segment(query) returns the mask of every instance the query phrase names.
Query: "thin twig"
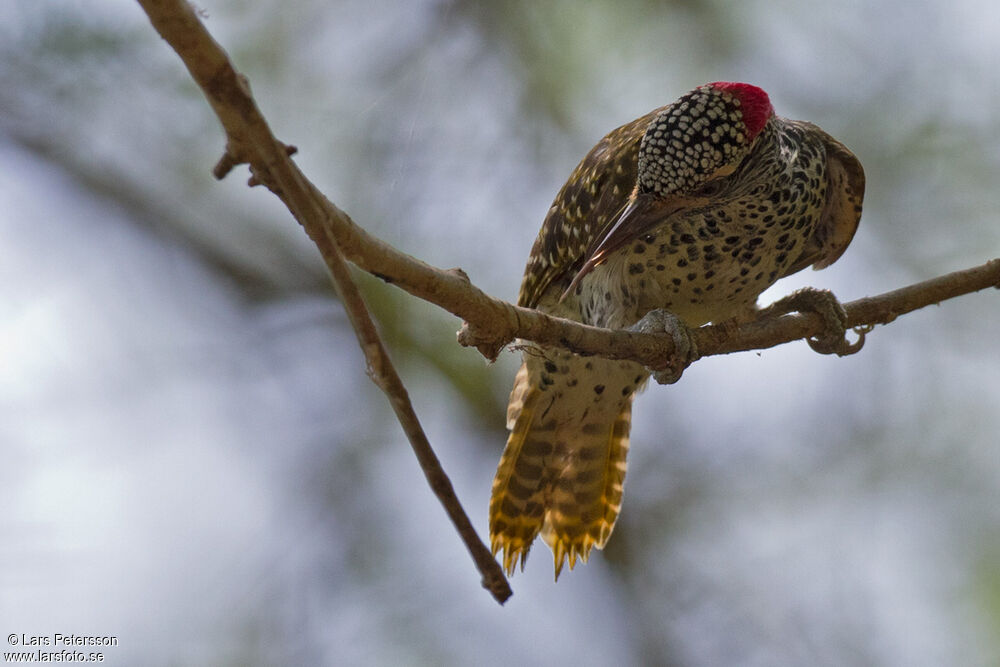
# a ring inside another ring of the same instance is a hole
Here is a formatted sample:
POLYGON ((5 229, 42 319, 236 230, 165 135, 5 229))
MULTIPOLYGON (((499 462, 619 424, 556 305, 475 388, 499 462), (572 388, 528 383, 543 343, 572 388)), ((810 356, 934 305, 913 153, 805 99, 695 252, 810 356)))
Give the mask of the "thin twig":
MULTIPOLYGON (((877 325, 890 323, 900 316, 946 300, 992 287, 1000 289, 1000 257, 971 268, 957 271, 871 297, 866 297, 843 304, 847 317, 847 327, 867 331, 877 325)), ((701 356, 706 356, 769 348, 789 342, 822 334, 825 326, 821 318, 812 312, 753 322, 735 327, 724 325, 705 326, 694 331, 693 336, 701 356)))
POLYGON ((512 594, 509 584, 489 550, 481 541, 459 501, 452 485, 424 432, 405 387, 391 360, 362 296, 351 276, 349 268, 335 243, 331 241, 331 253, 325 256, 334 283, 343 302, 366 358, 368 374, 387 396, 399 422, 402 426, 429 484, 447 512, 460 536, 469 550, 483 577, 483 584, 501 604, 512 594))
POLYGON ((289 160, 291 150, 276 139, 249 94, 247 82, 235 71, 221 47, 212 39, 188 3, 178 0, 139 0, 157 31, 179 54, 195 80, 202 88, 223 124, 228 138, 226 153, 216 166, 215 174, 222 178, 238 163, 249 162, 254 180, 265 185, 281 197, 295 217, 305 225, 312 220, 312 231, 321 231, 325 241, 320 247, 337 291, 343 302, 366 358, 369 376, 387 395, 431 487, 444 507, 482 574, 483 584, 501 604, 511 595, 509 584, 498 564, 476 533, 420 424, 406 390, 392 363, 343 256, 328 226, 314 224, 324 219, 324 202, 289 160))

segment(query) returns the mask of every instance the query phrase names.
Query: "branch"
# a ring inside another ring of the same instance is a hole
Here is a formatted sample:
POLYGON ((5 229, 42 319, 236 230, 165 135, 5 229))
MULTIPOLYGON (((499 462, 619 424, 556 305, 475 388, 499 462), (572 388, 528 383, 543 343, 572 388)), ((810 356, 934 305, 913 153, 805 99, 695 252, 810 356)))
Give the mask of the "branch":
MULTIPOLYGON (((975 267, 957 271, 871 297, 866 297, 843 304, 847 317, 847 327, 866 332, 878 324, 888 324, 900 316, 946 300, 992 287, 1000 289, 1000 257, 975 267)), ((821 335, 825 329, 821 317, 813 313, 804 313, 753 322, 739 326, 715 325, 702 327, 692 332, 701 357, 760 349, 765 349, 796 340, 821 335)))
MULTIPOLYGON (((608 330, 558 318, 495 299, 474 286, 462 269, 440 270, 396 249, 364 231, 315 187, 289 158, 294 150, 277 141, 257 107, 245 79, 236 72, 222 48, 212 38, 186 3, 180 0, 139 0, 158 32, 175 49, 219 117, 227 137, 226 152, 214 172, 221 179, 238 164, 249 163, 252 173, 251 184, 264 184, 282 200, 319 249, 348 308, 374 379, 387 392, 432 486, 466 540, 466 518, 448 485, 446 490, 440 480, 447 480, 421 431, 405 393, 344 264, 344 259, 417 297, 437 305, 465 321, 458 337, 460 344, 475 347, 491 361, 516 338, 564 348, 577 353, 635 361, 651 368, 664 368, 674 355, 674 341, 670 335, 608 330)), ((1000 258, 979 266, 845 304, 848 326, 863 332, 919 308, 989 287, 1000 287, 1000 258)), ((709 325, 691 332, 701 357, 770 347, 823 334, 826 326, 817 314, 796 314, 742 324, 709 325)), ((484 575, 484 585, 495 591, 492 568, 481 559, 486 547, 477 539, 466 544, 484 575)))
POLYGON ((305 225, 321 250, 335 286, 348 314, 366 359, 368 374, 387 396, 432 489, 444 507, 482 574, 483 584, 502 605, 511 594, 509 584, 490 551, 478 537, 420 424, 406 390, 379 336, 367 307, 355 283, 330 226, 322 223, 327 202, 288 159, 295 149, 283 146, 273 135, 249 94, 246 81, 236 73, 222 49, 208 34, 188 3, 178 0, 139 0, 157 31, 178 53, 222 120, 228 139, 226 152, 214 171, 218 178, 224 177, 237 163, 248 162, 253 173, 252 180, 263 184, 280 196, 295 218, 305 225))
MULTIPOLYGON (((295 215, 298 200, 307 200, 318 208, 311 217, 295 216, 325 256, 334 240, 347 260, 379 278, 452 313, 465 322, 458 338, 461 345, 476 347, 487 359, 494 360, 502 349, 517 339, 566 348, 577 353, 632 360, 652 368, 663 368, 675 351, 672 337, 666 334, 646 334, 602 329, 551 316, 493 298, 472 284, 462 269, 440 270, 396 249, 358 227, 345 212, 328 200, 298 169, 271 134, 242 77, 237 74, 219 47, 197 22, 202 38, 185 37, 185 51, 173 44, 219 116, 229 139, 226 158, 220 163, 219 178, 235 164, 249 161, 256 172, 254 156, 287 173, 286 187, 273 189, 295 215)), ((1000 266, 995 259, 979 267, 958 272, 876 297, 845 304, 850 327, 867 327, 890 322, 896 316, 948 299, 1000 284, 1000 266)), ((818 316, 804 313, 741 326, 717 325, 702 327, 692 332, 700 357, 765 348, 824 333, 824 324, 818 316)), ((139 0, 144 6, 176 3, 165 0, 139 0)))

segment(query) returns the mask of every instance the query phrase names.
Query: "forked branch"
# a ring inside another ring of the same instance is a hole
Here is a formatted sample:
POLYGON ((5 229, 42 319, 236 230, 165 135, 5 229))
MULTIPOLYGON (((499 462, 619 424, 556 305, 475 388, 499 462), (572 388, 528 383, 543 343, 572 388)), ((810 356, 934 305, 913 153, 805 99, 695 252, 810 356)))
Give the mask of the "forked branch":
POLYGON ((308 181, 289 159, 294 151, 276 139, 250 96, 246 80, 237 74, 221 47, 212 39, 188 4, 182 0, 139 0, 156 29, 181 57, 192 76, 203 90, 223 124, 227 135, 226 153, 215 167, 214 174, 220 179, 239 163, 249 163, 253 175, 250 182, 263 184, 277 194, 318 245, 337 291, 343 302, 366 359, 369 377, 385 392, 433 491, 444 507, 481 573, 483 586, 502 604, 511 594, 509 583, 489 550, 477 535, 420 424, 406 390, 379 336, 369 311, 350 273, 328 215, 343 216, 308 181))

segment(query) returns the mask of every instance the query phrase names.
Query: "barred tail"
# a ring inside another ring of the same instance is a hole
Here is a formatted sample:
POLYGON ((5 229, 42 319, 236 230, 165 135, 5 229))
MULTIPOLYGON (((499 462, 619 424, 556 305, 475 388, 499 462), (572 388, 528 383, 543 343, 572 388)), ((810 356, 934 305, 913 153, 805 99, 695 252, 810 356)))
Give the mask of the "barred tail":
POLYGON ((570 570, 576 565, 577 556, 586 563, 592 546, 602 550, 610 536, 620 512, 626 468, 633 395, 629 394, 616 418, 609 424, 586 423, 581 427, 579 445, 576 450, 561 456, 557 446, 556 459, 564 459, 555 465, 559 475, 554 481, 551 498, 540 535, 553 552, 556 580, 562 570, 564 558, 568 557, 570 570))
POLYGON ((527 364, 522 364, 514 383, 507 415, 510 432, 493 484, 489 512, 491 547, 494 555, 503 549, 503 565, 508 574, 512 574, 519 557, 522 570, 531 544, 543 525, 545 505, 543 482, 545 467, 552 450, 551 444, 545 439, 535 437, 528 441, 540 392, 529 383, 527 364))
POLYGON ((592 547, 602 548, 613 530, 621 505, 629 438, 632 392, 618 391, 605 397, 595 396, 590 385, 576 390, 544 391, 539 388, 540 375, 533 371, 544 362, 528 358, 518 373, 508 409, 508 426, 511 431, 495 477, 489 511, 491 544, 494 554, 503 551, 503 567, 511 574, 519 560, 522 568, 533 540, 539 533, 553 551, 557 579, 567 557, 572 570, 578 558, 586 562, 592 547))

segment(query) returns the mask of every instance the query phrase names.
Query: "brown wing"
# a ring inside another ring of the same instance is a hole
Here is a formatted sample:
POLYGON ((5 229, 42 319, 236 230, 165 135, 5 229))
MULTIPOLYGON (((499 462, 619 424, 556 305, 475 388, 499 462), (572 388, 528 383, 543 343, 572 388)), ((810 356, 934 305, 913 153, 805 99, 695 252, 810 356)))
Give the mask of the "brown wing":
POLYGON ((818 223, 811 238, 807 241, 802 254, 795 263, 790 266, 783 275, 790 275, 810 265, 816 270, 829 266, 841 256, 853 238, 860 220, 865 187, 865 175, 862 166, 854 154, 841 143, 811 123, 801 122, 810 131, 819 135, 826 150, 827 162, 827 190, 826 201, 818 223))
POLYGON ((552 204, 533 247, 526 267, 518 301, 520 306, 535 307, 545 290, 554 282, 568 282, 582 264, 584 253, 612 218, 625 204, 636 182, 639 143, 650 121, 662 109, 658 109, 612 131, 601 140, 576 167, 552 204))

